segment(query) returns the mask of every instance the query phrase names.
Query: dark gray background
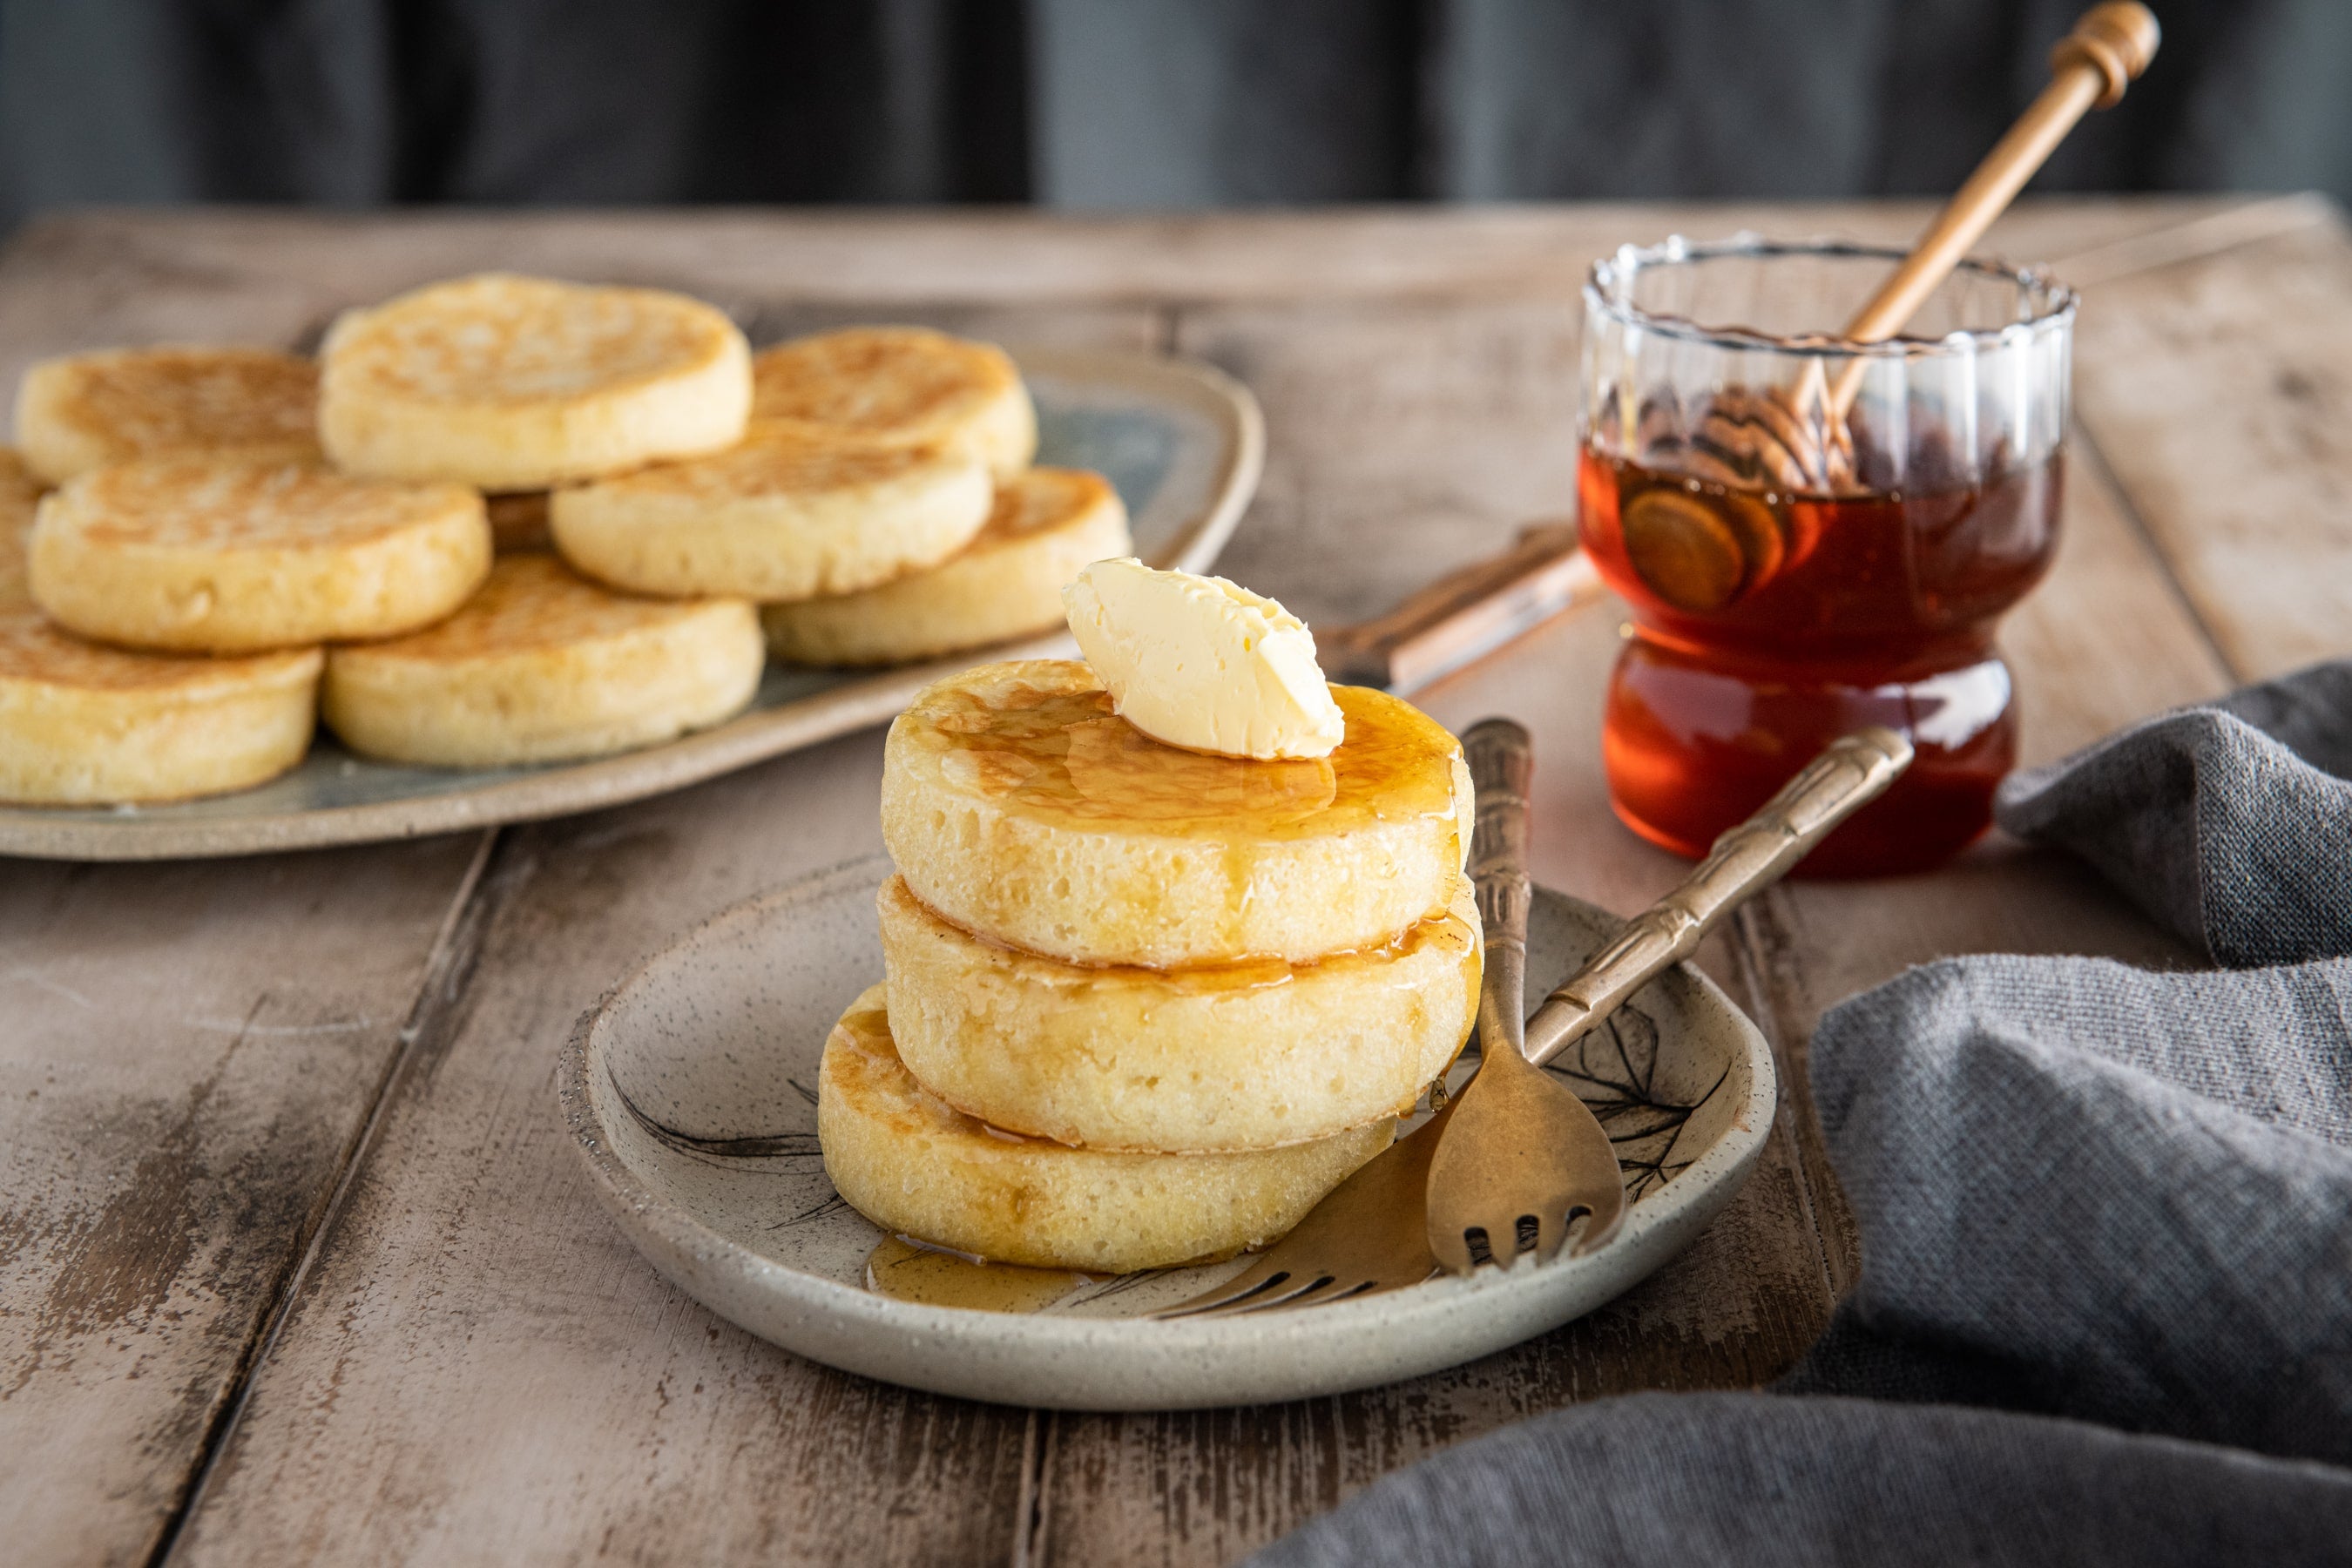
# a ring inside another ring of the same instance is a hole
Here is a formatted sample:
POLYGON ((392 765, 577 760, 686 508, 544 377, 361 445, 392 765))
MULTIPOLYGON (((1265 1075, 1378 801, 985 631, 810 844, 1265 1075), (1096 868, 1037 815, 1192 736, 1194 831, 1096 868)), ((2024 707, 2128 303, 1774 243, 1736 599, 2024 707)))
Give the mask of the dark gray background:
MULTIPOLYGON (((2046 54, 2084 0, 0 0, 0 226, 44 207, 96 202, 519 203, 1031 201, 1061 207, 1172 207, 1281 202, 1561 197, 1840 196, 1948 191, 2046 79, 2046 54)), ((2320 189, 2352 196, 2352 0, 2162 0, 2163 53, 2122 108, 2087 121, 2044 173, 2041 189, 2320 189)))

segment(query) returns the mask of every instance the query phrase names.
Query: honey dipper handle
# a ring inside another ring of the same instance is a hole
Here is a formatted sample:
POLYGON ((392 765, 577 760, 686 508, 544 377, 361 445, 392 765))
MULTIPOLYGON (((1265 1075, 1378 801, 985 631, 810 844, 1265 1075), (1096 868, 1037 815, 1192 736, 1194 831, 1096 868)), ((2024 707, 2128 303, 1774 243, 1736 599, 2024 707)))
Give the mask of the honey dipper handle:
MULTIPOLYGON (((1853 342, 1875 342, 1895 335, 1997 218, 2082 116, 2093 107, 2108 108, 2121 100, 2128 82, 2143 72, 2156 53, 2160 35, 2156 16, 2134 0, 2112 0, 2085 13, 2052 53, 2053 79, 1957 192, 1896 271, 1848 324, 1843 336, 1853 342)), ((1842 416, 1859 381, 1851 369, 1841 380, 1836 405, 1842 416)))
POLYGON ((1670 965, 1689 957, 1722 918, 1785 873, 1838 825, 1885 790, 1913 761, 1913 746, 1900 734, 1873 725, 1832 742, 1761 808, 1717 838, 1708 857, 1666 896, 1631 921, 1574 975, 1555 990, 1524 1027, 1524 1048, 1529 1060, 1541 1065, 1609 1016, 1627 997, 1670 965))

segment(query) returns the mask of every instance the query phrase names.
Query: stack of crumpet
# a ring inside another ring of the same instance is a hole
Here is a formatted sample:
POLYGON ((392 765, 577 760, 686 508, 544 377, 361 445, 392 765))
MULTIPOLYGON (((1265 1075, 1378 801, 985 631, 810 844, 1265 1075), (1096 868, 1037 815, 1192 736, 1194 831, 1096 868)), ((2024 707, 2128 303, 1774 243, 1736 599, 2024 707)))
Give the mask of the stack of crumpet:
POLYGON ((1406 703, 1376 691, 1324 684, 1307 628, 1276 605, 1222 582, 1111 559, 1087 566, 1066 593, 1070 623, 1088 659, 990 664, 931 686, 890 729, 881 818, 897 871, 878 895, 886 980, 854 1001, 827 1042, 819 1080, 819 1141, 836 1190, 877 1225, 910 1240, 1004 1263, 1118 1273, 1212 1259, 1276 1240, 1391 1137, 1395 1121, 1460 1051, 1474 1021, 1482 952, 1465 864, 1475 804, 1454 737, 1406 703))
POLYGON ((770 649, 793 663, 854 666, 900 663, 986 646, 1053 627, 1061 621, 1060 591, 1082 565, 1130 549, 1126 514, 1115 491, 1097 474, 1030 466, 1038 441, 1034 406, 1017 369, 1002 349, 915 327, 853 327, 787 342, 751 360, 750 412, 743 439, 725 449, 555 490, 546 511, 553 544, 579 572, 620 590, 653 595, 728 594, 761 603, 770 649))
POLYGON ((16 403, 17 453, 0 451, 0 802, 60 805, 148 803, 254 786, 299 763, 320 719, 356 753, 402 764, 472 769, 562 761, 656 743, 725 721, 752 702, 768 654, 812 665, 878 665, 941 657, 1058 625, 1062 589, 1084 564, 1130 548, 1125 510, 1100 475, 1032 466, 1038 432, 1027 387, 1001 349, 911 327, 861 327, 803 337, 756 355, 725 313, 677 293, 487 273, 425 286, 336 320, 316 360, 259 348, 177 345, 74 353, 33 365, 16 403))

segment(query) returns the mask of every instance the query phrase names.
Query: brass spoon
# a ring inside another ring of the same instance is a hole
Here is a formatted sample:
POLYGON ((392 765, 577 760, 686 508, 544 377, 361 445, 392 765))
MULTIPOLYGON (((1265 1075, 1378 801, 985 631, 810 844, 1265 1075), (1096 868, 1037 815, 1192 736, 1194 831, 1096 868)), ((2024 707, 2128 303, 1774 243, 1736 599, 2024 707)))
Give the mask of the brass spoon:
POLYGON ((1547 1263, 1559 1253, 1580 1208, 1589 1216, 1574 1250, 1588 1251, 1612 1235, 1622 1203, 1597 1198, 1591 1140, 1601 1132, 1590 1110, 1566 1088, 1538 1069, 1601 1023, 1634 992, 1672 964, 1687 958, 1727 913, 1778 879, 1843 820, 1885 790, 1908 765, 1914 753, 1907 740, 1874 725, 1834 741, 1757 814, 1720 837, 1707 858, 1666 897, 1635 918, 1573 977, 1557 989, 1524 1027, 1524 1056, 1500 1047, 1482 1011, 1482 1068, 1453 1106, 1430 1163, 1425 1201, 1426 1243, 1437 1262, 1459 1275, 1473 1271, 1484 1253, 1507 1268, 1522 1250, 1547 1263))

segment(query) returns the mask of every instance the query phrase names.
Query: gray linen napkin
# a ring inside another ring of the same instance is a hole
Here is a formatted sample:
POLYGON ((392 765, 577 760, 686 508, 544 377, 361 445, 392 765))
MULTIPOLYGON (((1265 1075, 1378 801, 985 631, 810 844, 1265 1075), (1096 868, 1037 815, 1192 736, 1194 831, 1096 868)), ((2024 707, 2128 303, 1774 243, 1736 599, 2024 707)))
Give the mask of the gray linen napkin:
POLYGON ((2059 764, 2010 780, 1998 805, 2005 827, 2082 853, 2161 921, 2235 969, 2158 974, 2100 960, 1978 957, 1929 963, 1831 1011, 1810 1047, 1813 1089, 1829 1147, 1860 1226, 1864 1267, 1830 1329, 1776 1394, 1636 1395, 1524 1422, 1389 1479, 1262 1554, 1264 1564, 1820 1563, 2352 1563, 2352 663, 2314 669, 2135 727, 2059 764))

